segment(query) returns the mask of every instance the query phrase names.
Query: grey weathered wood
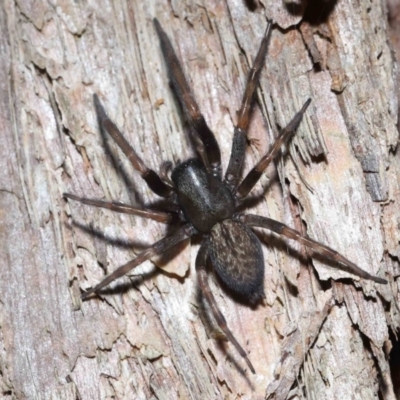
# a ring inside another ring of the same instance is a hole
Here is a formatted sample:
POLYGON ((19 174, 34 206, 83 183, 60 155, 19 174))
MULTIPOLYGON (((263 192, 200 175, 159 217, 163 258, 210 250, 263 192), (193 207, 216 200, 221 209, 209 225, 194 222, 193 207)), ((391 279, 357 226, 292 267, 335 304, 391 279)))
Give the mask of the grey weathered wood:
POLYGON ((399 330, 398 292, 400 169, 398 154, 396 67, 389 42, 385 3, 339 1, 327 21, 309 24, 282 2, 267 0, 252 13, 242 0, 210 1, 102 1, 50 3, 6 0, 0 3, 0 254, 2 261, 0 272, 0 386, 2 398, 97 399, 203 398, 255 399, 270 398, 351 399, 394 398, 388 362, 389 330, 399 330), (231 328, 256 368, 257 376, 241 371, 246 366, 231 345, 212 339, 218 334, 199 294, 192 264, 199 246, 189 245, 170 254, 167 260, 148 262, 132 273, 133 281, 125 280, 125 288, 81 304, 78 293, 99 281, 104 275, 135 256, 138 251, 166 234, 166 228, 159 224, 62 200, 62 192, 135 204, 151 204, 157 200, 112 143, 107 153, 93 113, 92 93, 98 93, 109 114, 149 166, 157 170, 163 160, 179 161, 193 155, 179 111, 170 89, 152 21, 157 16, 173 42, 202 109, 221 146, 224 168, 228 161, 234 125, 248 69, 262 37, 268 16, 276 21, 249 135, 250 146, 246 162, 246 171, 268 148, 280 127, 285 125, 310 95, 314 99, 291 147, 291 155, 271 166, 254 192, 262 198, 250 211, 275 218, 335 248, 364 269, 391 280, 386 287, 352 278, 341 282, 330 279, 348 276, 320 261, 308 259, 306 249, 264 232, 266 304, 254 310, 235 302, 214 283, 215 296, 231 328))

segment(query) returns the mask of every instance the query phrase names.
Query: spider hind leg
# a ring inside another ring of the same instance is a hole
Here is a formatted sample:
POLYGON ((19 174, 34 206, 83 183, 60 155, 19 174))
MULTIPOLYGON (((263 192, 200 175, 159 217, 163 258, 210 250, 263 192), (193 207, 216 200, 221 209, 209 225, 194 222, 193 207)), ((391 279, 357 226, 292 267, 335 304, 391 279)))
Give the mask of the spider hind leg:
POLYGON ((199 285, 209 305, 214 318, 220 328, 227 338, 235 347, 239 354, 243 357, 252 373, 255 374, 255 370, 245 351, 236 339, 228 327, 225 318, 219 309, 216 301, 209 285, 206 266, 209 255, 210 244, 207 240, 201 246, 196 259, 196 269, 199 285))

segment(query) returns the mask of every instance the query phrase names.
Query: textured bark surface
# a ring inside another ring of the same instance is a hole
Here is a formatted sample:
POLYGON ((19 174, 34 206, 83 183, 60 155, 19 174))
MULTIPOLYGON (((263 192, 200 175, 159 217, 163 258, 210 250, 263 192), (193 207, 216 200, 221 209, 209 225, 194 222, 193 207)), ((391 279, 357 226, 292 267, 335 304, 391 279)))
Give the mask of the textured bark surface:
MULTIPOLYGON (((4 399, 107 399, 261 399, 265 398, 354 399, 395 399, 388 361, 391 341, 399 331, 400 161, 398 155, 396 64, 389 33, 395 38, 397 30, 388 28, 386 3, 378 1, 311 2, 308 8, 300 4, 275 1, 247 2, 242 0, 208 1, 55 1, 5 0, 0 3, 0 253, 0 394, 4 399), (65 201, 62 192, 102 199, 149 205, 159 202, 122 155, 99 131, 91 96, 97 92, 107 111, 146 163, 155 170, 167 159, 175 164, 193 154, 179 110, 170 88, 152 20, 157 17, 174 44, 202 110, 222 149, 223 167, 227 167, 234 125, 248 71, 270 17, 275 23, 249 135, 250 142, 245 169, 249 169, 270 146, 278 132, 310 96, 313 101, 287 154, 270 167, 255 190, 250 212, 275 218, 338 250, 363 269, 390 280, 389 285, 377 285, 340 272, 321 260, 311 259, 305 247, 260 230, 265 260, 265 304, 253 309, 236 302, 213 281, 212 289, 232 331, 248 353, 257 373, 253 376, 231 344, 213 339, 219 334, 199 291, 193 266, 199 243, 187 244, 160 260, 145 263, 97 298, 81 303, 80 290, 87 289, 169 231, 161 224, 65 201)), ((392 0, 389 8, 393 12, 399 4, 392 0)))

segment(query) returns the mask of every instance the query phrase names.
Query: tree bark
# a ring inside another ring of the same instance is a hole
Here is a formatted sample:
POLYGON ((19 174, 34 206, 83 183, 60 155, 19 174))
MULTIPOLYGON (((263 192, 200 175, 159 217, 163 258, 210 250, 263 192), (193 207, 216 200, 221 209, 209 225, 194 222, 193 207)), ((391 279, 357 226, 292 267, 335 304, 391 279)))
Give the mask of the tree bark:
POLYGON ((397 153, 398 135, 397 66, 389 39, 386 3, 353 1, 288 3, 266 0, 262 3, 238 0, 212 1, 55 1, 4 0, 0 5, 0 169, 0 276, 0 385, 2 398, 85 399, 221 399, 306 398, 315 399, 395 399, 388 356, 399 329, 399 269, 400 161, 397 153), (249 170, 273 142, 280 128, 286 125, 309 96, 313 101, 288 150, 270 167, 252 193, 255 199, 246 211, 274 218, 334 248, 368 272, 388 279, 389 285, 375 284, 335 269, 330 263, 311 256, 305 247, 258 229, 265 257, 265 303, 253 309, 235 300, 211 278, 212 290, 231 330, 247 352, 257 374, 251 374, 231 343, 216 340, 221 336, 199 290, 193 265, 200 243, 185 244, 161 259, 146 262, 100 295, 82 303, 80 294, 171 230, 158 223, 64 200, 64 191, 91 198, 157 207, 162 205, 114 144, 100 133, 91 96, 97 92, 109 115, 148 166, 157 171, 167 159, 175 164, 196 154, 188 138, 188 129, 170 87, 152 18, 157 17, 173 43, 200 106, 221 147, 224 169, 229 159, 233 131, 247 75, 270 18, 274 26, 250 128, 245 170, 249 170))

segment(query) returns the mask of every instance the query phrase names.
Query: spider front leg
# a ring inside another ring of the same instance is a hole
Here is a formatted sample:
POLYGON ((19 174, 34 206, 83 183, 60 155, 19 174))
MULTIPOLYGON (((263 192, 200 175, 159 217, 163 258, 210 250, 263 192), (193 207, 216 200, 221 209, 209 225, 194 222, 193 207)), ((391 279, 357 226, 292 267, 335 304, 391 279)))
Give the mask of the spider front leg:
POLYGON ((168 37, 163 29, 157 19, 154 19, 155 26, 161 45, 162 50, 168 71, 169 76, 173 86, 175 93, 178 98, 189 123, 197 136, 196 143, 200 138, 200 147, 198 150, 207 169, 215 176, 221 177, 221 156, 219 146, 213 133, 209 128, 201 112, 187 82, 179 61, 168 37))
POLYGON ((156 172, 148 168, 142 160, 124 137, 117 127, 107 115, 96 93, 93 98, 100 127, 106 130, 110 135, 129 160, 134 168, 136 170, 140 173, 141 177, 145 180, 148 186, 153 192, 162 197, 169 198, 173 193, 173 188, 169 186, 158 176, 156 172))
POLYGON ((229 340, 235 347, 239 353, 245 360, 249 368, 254 375, 256 371, 248 358, 246 353, 239 343, 237 341, 227 326, 227 323, 224 316, 218 308, 217 304, 209 286, 207 270, 206 269, 206 265, 209 253, 209 242, 205 241, 200 248, 196 260, 196 270, 200 287, 210 307, 215 320, 220 328, 229 340))
POLYGON ((136 267, 152 257, 160 254, 193 235, 198 231, 190 225, 184 225, 177 231, 175 233, 160 240, 139 254, 136 258, 124 265, 118 268, 93 288, 87 291, 81 295, 82 300, 84 300, 90 295, 98 291, 113 281, 123 276, 136 267))
POLYGON ((237 185, 240 176, 245 154, 246 146, 247 130, 249 125, 250 115, 260 75, 268 48, 269 39, 271 34, 272 26, 272 22, 268 20, 268 24, 262 41, 253 65, 248 76, 246 86, 238 116, 238 121, 234 131, 234 136, 229 164, 225 174, 225 182, 231 189, 235 189, 237 185))
POLYGON ((238 188, 235 196, 239 199, 244 198, 252 189, 270 163, 275 157, 283 144, 289 140, 295 132, 301 121, 306 110, 311 102, 309 98, 304 104, 302 108, 294 117, 288 125, 284 128, 275 141, 268 153, 264 155, 256 165, 248 174, 241 183, 238 188))
POLYGON ((355 264, 347 259, 336 251, 327 246, 320 243, 278 221, 265 217, 248 214, 246 215, 241 215, 239 219, 243 223, 249 226, 264 228, 286 237, 297 241, 309 247, 314 253, 322 255, 326 258, 334 261, 338 264, 337 268, 369 280, 382 284, 388 284, 387 280, 370 274, 360 268, 355 264))

